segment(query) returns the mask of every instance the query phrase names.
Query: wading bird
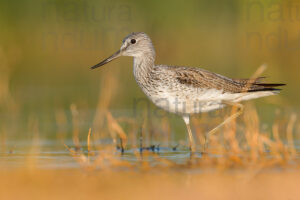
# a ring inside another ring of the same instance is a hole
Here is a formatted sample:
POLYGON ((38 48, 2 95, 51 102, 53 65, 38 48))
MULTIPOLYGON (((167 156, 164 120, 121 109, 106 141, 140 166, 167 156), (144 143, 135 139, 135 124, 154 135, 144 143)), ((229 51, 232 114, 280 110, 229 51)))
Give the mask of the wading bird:
POLYGON ((136 81, 148 98, 157 106, 169 112, 178 114, 182 117, 186 125, 188 133, 191 151, 195 152, 196 148, 192 133, 190 126, 190 115, 197 113, 210 111, 222 108, 227 105, 236 106, 240 109, 236 113, 229 117, 222 123, 208 133, 206 136, 213 133, 219 128, 241 114, 243 110, 243 105, 238 102, 277 94, 280 91, 276 88, 285 84, 279 84, 261 83, 263 77, 251 79, 232 79, 203 69, 192 67, 186 67, 163 65, 155 65, 155 51, 151 40, 148 35, 142 32, 130 33, 126 38, 124 38, 121 48, 116 53, 91 68, 92 69, 102 66, 121 56, 129 56, 133 57, 133 72, 136 81))

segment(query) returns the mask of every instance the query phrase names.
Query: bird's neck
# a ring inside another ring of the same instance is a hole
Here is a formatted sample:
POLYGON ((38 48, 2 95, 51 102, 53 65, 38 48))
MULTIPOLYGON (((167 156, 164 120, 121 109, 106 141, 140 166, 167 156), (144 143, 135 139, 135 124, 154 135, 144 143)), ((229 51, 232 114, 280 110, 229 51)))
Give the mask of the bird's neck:
POLYGON ((134 69, 133 70, 136 81, 139 82, 145 80, 150 74, 154 67, 155 55, 153 55, 149 54, 151 55, 146 55, 134 57, 133 66, 134 69))

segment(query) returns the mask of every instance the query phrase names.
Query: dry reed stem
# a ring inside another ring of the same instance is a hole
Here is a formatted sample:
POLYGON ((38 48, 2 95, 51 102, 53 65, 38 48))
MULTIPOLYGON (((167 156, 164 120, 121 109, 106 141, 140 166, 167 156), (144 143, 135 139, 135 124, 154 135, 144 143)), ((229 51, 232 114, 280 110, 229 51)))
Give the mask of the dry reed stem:
POLYGON ((89 130, 87 138, 87 144, 88 152, 91 152, 90 137, 91 137, 91 128, 89 128, 89 130))
POLYGON ((115 147, 117 143, 115 134, 113 133, 117 133, 120 138, 121 138, 122 148, 125 149, 127 141, 127 137, 124 131, 120 125, 119 125, 117 121, 112 115, 110 112, 107 112, 106 116, 108 121, 108 126, 115 145, 115 147))
POLYGON ((6 153, 7 145, 7 135, 5 130, 1 129, 0 130, 0 153, 4 153, 2 154, 6 153))
MULTIPOLYGON (((225 139, 229 142, 230 150, 232 150, 233 153, 238 154, 240 151, 239 145, 237 140, 236 137, 236 130, 237 132, 236 125, 236 120, 238 119, 233 119, 230 123, 226 124, 224 128, 225 128, 224 133, 225 131, 225 139)), ((231 116, 235 113, 237 112, 237 108, 235 107, 233 107, 231 112, 231 116)))
POLYGON ((267 69, 267 64, 262 64, 255 72, 251 77, 251 79, 254 79, 260 77, 258 76, 262 76, 260 75, 264 73, 263 72, 267 69))
POLYGON ((39 152, 39 123, 38 118, 35 117, 37 116, 30 116, 29 119, 28 124, 29 128, 29 132, 31 132, 33 136, 32 141, 32 145, 29 151, 29 155, 27 158, 27 164, 26 166, 30 169, 35 169, 37 166, 37 160, 39 152))
POLYGON ((63 109, 59 109, 55 111, 55 119, 57 127, 57 139, 63 143, 64 140, 66 135, 67 119, 66 113, 65 113, 63 109))
POLYGON ((275 140, 275 145, 273 146, 274 148, 272 149, 276 150, 274 152, 278 154, 280 157, 282 152, 284 154, 281 156, 284 156, 285 147, 280 138, 279 133, 279 128, 278 124, 273 124, 272 128, 273 136, 275 140))
POLYGON ((290 152, 290 157, 291 159, 295 158, 297 153, 294 145, 293 132, 293 128, 294 128, 297 117, 297 116, 294 112, 291 116, 291 117, 288 123, 286 132, 287 134, 288 147, 290 152))
POLYGON ((95 116, 93 120, 93 135, 99 139, 100 137, 104 137, 105 135, 103 129, 105 126, 104 121, 105 123, 105 116, 109 109, 109 106, 112 100, 113 95, 117 92, 118 86, 117 76, 118 72, 110 70, 111 71, 102 74, 101 77, 101 81, 99 91, 99 95, 95 116), (106 86, 109 85, 109 87, 106 86))
MULTIPOLYGON (((128 167, 126 168, 132 167, 130 163, 126 161, 121 161, 116 158, 114 152, 115 147, 111 146, 113 147, 106 148, 106 152, 100 152, 104 150, 105 149, 97 149, 99 150, 98 154, 93 162, 91 162, 91 156, 95 154, 91 153, 92 144, 91 146, 91 128, 89 128, 89 131, 87 137, 87 147, 88 151, 87 156, 79 149, 75 146, 75 150, 72 149, 65 144, 64 145, 70 153, 71 155, 78 164, 84 169, 90 171, 90 170, 94 170, 98 168, 100 168, 104 170, 109 170, 114 167, 128 167)), ((79 142, 79 138, 76 138, 76 140, 74 140, 79 142)))
POLYGON ((77 108, 78 107, 74 104, 71 104, 70 108, 72 116, 72 120, 73 134, 73 142, 76 148, 78 149, 82 148, 81 147, 79 140, 79 114, 77 108))
POLYGON ((116 119, 118 121, 116 122, 122 123, 124 122, 125 123, 129 126, 128 131, 127 141, 131 141, 128 143, 130 143, 132 148, 136 148, 137 145, 136 144, 137 139, 136 138, 138 128, 138 124, 137 124, 136 120, 128 117, 120 117, 116 119))
POLYGON ((249 148, 250 146, 251 158, 251 162, 255 163, 256 162, 257 162, 258 157, 258 153, 259 147, 258 149, 259 143, 259 121, 258 116, 256 110, 249 106, 244 115, 246 138, 248 146, 249 148))
POLYGON ((64 143, 65 149, 66 147, 68 151, 73 154, 77 154, 77 151, 76 151, 72 149, 67 145, 64 143))
MULTIPOLYGON (((250 80, 254 80, 260 77, 261 74, 267 69, 267 65, 266 64, 262 64, 254 73, 251 77, 250 80)), ((246 88, 250 87, 252 83, 250 82, 248 83, 246 88)), ((247 92, 247 88, 246 90, 243 92, 247 92)))
POLYGON ((88 160, 90 160, 90 157, 92 153, 91 150, 91 128, 89 128, 89 130, 87 138, 87 142, 88 156, 88 160))

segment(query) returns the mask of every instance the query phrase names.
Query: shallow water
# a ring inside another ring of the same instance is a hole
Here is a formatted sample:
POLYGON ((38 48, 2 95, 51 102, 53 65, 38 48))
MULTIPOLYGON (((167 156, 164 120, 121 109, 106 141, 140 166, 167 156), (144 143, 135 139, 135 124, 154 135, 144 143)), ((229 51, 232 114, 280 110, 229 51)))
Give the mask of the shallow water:
MULTIPOLYGON (((141 148, 128 148, 122 153, 120 149, 111 145, 109 149, 105 148, 101 149, 101 144, 99 151, 94 148, 88 153, 88 148, 86 143, 82 143, 82 145, 77 153, 73 154, 62 144, 60 142, 53 140, 44 140, 36 142, 22 140, 24 141, 7 142, 5 147, 3 148, 0 154, 0 164, 1 168, 22 168, 34 165, 34 167, 42 169, 56 169, 79 168, 83 166, 75 159, 84 154, 86 159, 89 154, 89 163, 93 163, 100 155, 107 155, 115 160, 128 162, 133 165, 141 162, 142 161, 148 162, 152 166, 158 165, 162 164, 160 160, 169 161, 176 164, 181 165, 187 164, 191 159, 191 154, 188 148, 177 146, 176 148, 172 147, 167 147, 153 146, 141 148)), ((223 155, 215 153, 208 153, 210 154, 205 154, 206 158, 215 159, 222 158, 223 155)), ((299 149, 300 151, 300 141, 295 141, 295 148, 297 151, 296 160, 300 159, 299 149)), ((70 139, 65 143, 73 152, 76 149, 70 139)), ((193 154, 193 158, 201 159, 204 155, 200 152, 193 154)), ((102 144, 104 147, 108 145, 106 140, 106 144, 102 144)))
MULTIPOLYGON (((1 167, 8 168, 15 168, 22 167, 27 165, 31 162, 34 163, 35 167, 42 168, 79 168, 80 166, 76 161, 67 148, 63 145, 61 145, 54 141, 43 141, 38 144, 32 144, 32 142, 20 141, 7 145, 5 152, 0 154, 0 163, 1 167)), ((155 160, 151 154, 163 159, 167 159, 171 161, 176 163, 181 164, 185 163, 190 157, 190 152, 185 148, 177 148, 177 149, 165 147, 157 147, 153 148, 149 147, 150 148, 143 148, 127 149, 122 153, 120 149, 117 148, 108 150, 107 149, 101 150, 93 150, 89 152, 89 158, 91 163, 96 159, 99 154, 107 154, 111 155, 118 160, 127 161, 131 163, 135 163, 140 161, 140 157, 144 161, 150 161, 155 165, 155 160), (138 152, 139 157, 135 156, 138 152)), ((86 144, 81 146, 80 150, 83 154, 87 155, 88 153, 86 144)), ((65 144, 70 146, 71 150, 75 150, 75 146, 72 146, 72 141, 70 141, 65 144)), ((194 156, 201 157, 201 153, 198 153, 194 156)))

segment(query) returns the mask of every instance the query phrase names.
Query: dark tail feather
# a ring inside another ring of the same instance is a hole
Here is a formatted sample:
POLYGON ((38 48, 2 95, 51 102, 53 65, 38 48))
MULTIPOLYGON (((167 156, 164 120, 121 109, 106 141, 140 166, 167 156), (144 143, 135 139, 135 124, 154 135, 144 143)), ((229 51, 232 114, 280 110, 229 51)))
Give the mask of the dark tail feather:
POLYGON ((259 88, 255 89, 251 89, 246 92, 253 92, 268 91, 279 91, 283 89, 273 88, 259 88))
POLYGON ((269 83, 255 83, 254 85, 266 87, 275 87, 284 86, 287 84, 280 84, 282 83, 277 84, 269 83))
POLYGON ((267 91, 279 91, 282 90, 275 87, 285 86, 287 84, 277 83, 254 83, 252 86, 248 91, 249 92, 267 91))

